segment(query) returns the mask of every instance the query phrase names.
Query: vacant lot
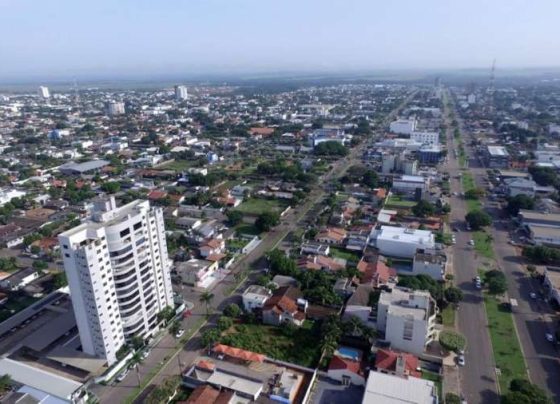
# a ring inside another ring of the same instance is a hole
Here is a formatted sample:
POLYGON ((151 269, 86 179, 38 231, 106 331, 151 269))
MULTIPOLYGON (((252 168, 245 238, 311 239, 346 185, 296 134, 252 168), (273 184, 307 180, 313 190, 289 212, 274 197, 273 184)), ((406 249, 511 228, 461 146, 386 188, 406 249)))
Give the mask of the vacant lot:
POLYGON ((177 160, 167 163, 165 163, 158 167, 158 169, 163 170, 173 170, 178 172, 183 171, 189 168, 194 167, 195 161, 187 160, 177 160))
POLYGON ((299 328, 266 326, 258 324, 242 324, 234 326, 223 334, 221 338, 221 343, 263 354, 275 359, 291 362, 308 367, 314 367, 318 362, 320 354, 320 349, 319 344, 320 338, 319 333, 314 323, 307 321, 303 327, 299 328))
POLYGON ((387 200, 386 205, 386 207, 408 208, 410 208, 416 205, 417 203, 418 202, 404 199, 397 195, 393 195, 387 200))
POLYGON ((255 198, 249 198, 243 202, 237 207, 235 209, 245 214, 258 215, 264 212, 268 211, 280 213, 282 211, 288 206, 288 202, 280 200, 274 200, 255 198))

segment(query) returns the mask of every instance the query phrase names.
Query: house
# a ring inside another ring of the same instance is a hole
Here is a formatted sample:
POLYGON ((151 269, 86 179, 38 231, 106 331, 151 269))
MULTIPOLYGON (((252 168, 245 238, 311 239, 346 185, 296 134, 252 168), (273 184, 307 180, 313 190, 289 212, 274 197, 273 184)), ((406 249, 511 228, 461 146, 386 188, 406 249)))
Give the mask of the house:
POLYGON ((203 242, 199 248, 199 252, 202 258, 207 258, 210 256, 223 253, 225 250, 225 242, 223 239, 213 238, 203 242))
POLYGON ((358 318, 365 325, 372 328, 375 328, 375 312, 371 304, 371 295, 374 289, 369 285, 362 284, 358 286, 347 302, 342 316, 345 321, 353 317, 358 318))
POLYGON ((298 281, 294 278, 289 276, 279 275, 275 275, 272 280, 271 283, 273 283, 278 288, 279 288, 287 286, 292 286, 297 287, 298 285, 298 281))
POLYGON ((354 385, 361 386, 365 385, 365 370, 362 365, 362 352, 353 348, 339 347, 333 356, 329 364, 327 373, 329 378, 335 380, 344 385, 354 385))
POLYGON ((39 272, 33 268, 29 267, 18 271, 5 278, 0 281, 0 287, 7 290, 16 291, 21 289, 32 282, 40 277, 39 272))
POLYGON ((253 312, 253 311, 262 309, 267 300, 272 296, 272 291, 269 289, 259 285, 251 285, 242 293, 242 299, 244 310, 248 312, 253 312))
POLYGON ((485 161, 487 167, 492 168, 509 168, 511 163, 511 158, 505 147, 501 146, 489 145, 483 149, 483 158, 485 161))
POLYGON ((421 377, 419 361, 417 357, 409 353, 395 351, 388 349, 379 349, 376 354, 375 363, 375 367, 378 372, 400 376, 406 376, 421 377))
POLYGON ((377 330, 384 333, 384 339, 390 343, 391 347, 418 355, 422 354, 428 344, 437 339, 437 332, 435 328, 436 318, 438 311, 436 303, 428 291, 418 291, 400 287, 396 287, 388 291, 382 290, 379 299, 377 309, 377 330))
POLYGON ((383 285, 396 284, 398 280, 396 270, 387 266, 384 259, 377 257, 373 260, 369 262, 366 258, 362 258, 357 264, 357 268, 360 273, 360 283, 369 285, 373 287, 378 288, 383 285))
POLYGON ((438 395, 437 388, 434 382, 415 377, 403 377, 372 371, 370 371, 368 376, 364 394, 362 404, 391 403, 438 404, 438 395))
POLYGON ((175 220, 175 224, 177 228, 187 230, 194 230, 198 228, 202 225, 202 220, 198 218, 184 217, 180 217, 175 220))
POLYGON ((330 248, 328 245, 324 245, 315 243, 303 243, 301 247, 300 253, 302 254, 306 254, 319 255, 328 256, 330 252, 330 248))
POLYGON ((353 231, 349 232, 347 238, 345 246, 347 250, 356 251, 363 251, 367 246, 369 241, 369 237, 371 232, 366 230, 360 230, 358 231, 353 231))
POLYGON ((380 253, 387 256, 403 258, 413 258, 418 249, 435 249, 435 239, 434 235, 431 231, 406 228, 402 227, 386 226, 382 226, 378 229, 372 230, 372 234, 370 238, 370 243, 373 241, 374 246, 378 249, 380 253))
POLYGON ((290 323, 297 326, 301 326, 306 318, 305 314, 307 307, 307 301, 303 299, 303 295, 298 288, 291 286, 285 286, 277 289, 269 299, 265 303, 262 310, 263 316, 263 323, 278 326, 284 323, 290 323))
POLYGON ((46 237, 39 240, 37 240, 31 243, 31 247, 35 247, 39 248, 42 253, 47 254, 58 250, 59 248, 59 242, 57 238, 51 237, 46 237))
POLYGON ((308 270, 321 270, 334 272, 342 270, 346 268, 346 260, 339 258, 332 258, 327 256, 321 255, 309 255, 299 259, 297 263, 299 269, 308 270))
POLYGON ((219 262, 193 258, 185 262, 179 262, 176 269, 177 273, 181 280, 181 282, 192 286, 204 288, 208 287, 215 279, 214 275, 218 269, 219 262))
MULTIPOLYGON (((424 250, 418 250, 414 256, 413 262, 412 273, 411 275, 418 275, 422 274, 427 275, 438 281, 443 281, 446 273, 447 265, 447 256, 443 253, 434 253, 424 252, 424 250)), ((410 271, 406 271, 409 275, 410 271)))
POLYGON ((331 245, 342 245, 347 236, 347 233, 345 229, 332 227, 328 227, 316 235, 316 240, 320 243, 331 245))
POLYGON ((235 391, 220 390, 211 386, 207 384, 202 384, 195 388, 190 395, 186 401, 182 403, 187 404, 226 404, 235 402, 236 396, 235 391))

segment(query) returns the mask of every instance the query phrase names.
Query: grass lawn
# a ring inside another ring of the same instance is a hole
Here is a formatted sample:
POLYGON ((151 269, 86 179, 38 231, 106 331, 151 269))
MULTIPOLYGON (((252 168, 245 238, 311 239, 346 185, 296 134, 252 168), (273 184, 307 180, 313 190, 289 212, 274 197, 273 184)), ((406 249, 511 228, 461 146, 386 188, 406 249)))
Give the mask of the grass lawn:
POLYGON ((482 206, 479 200, 471 199, 465 199, 465 203, 467 208, 467 212, 469 212, 475 210, 481 210, 482 208, 482 206))
POLYGON ((260 231, 253 225, 251 224, 243 223, 235 227, 236 230, 238 234, 253 235, 259 235, 260 231))
POLYGON ((475 251, 480 255, 486 258, 494 258, 494 252, 492 246, 492 239, 490 238, 490 234, 483 231, 474 231, 473 234, 473 239, 475 243, 475 251))
POLYGON ((285 209, 288 205, 288 202, 280 200, 274 200, 255 198, 249 198, 243 202, 237 207, 234 209, 246 214, 258 215, 267 211, 271 211, 279 213, 285 209))
POLYGON ((466 192, 470 190, 475 188, 475 186, 474 179, 470 173, 464 172, 462 176, 462 183, 464 192, 466 192))
POLYGON ((441 311, 442 324, 445 326, 450 327, 454 327, 455 325, 455 313, 456 311, 452 305, 450 304, 441 311))
POLYGON ((410 208, 416 205, 418 201, 412 201, 404 199, 403 200, 400 196, 394 195, 393 195, 387 200, 386 205, 386 207, 390 207, 390 206, 402 208, 410 208))
POLYGON ((240 250, 248 244, 249 240, 243 239, 231 239, 233 240, 228 240, 226 243, 228 249, 239 250, 240 250))
POLYGON ((357 253, 344 249, 330 246, 330 253, 329 255, 333 257, 338 258, 346 259, 349 263, 352 262, 359 262, 360 258, 360 257, 357 253))
POLYGON ((278 327, 255 324, 243 324, 235 325, 224 333, 219 341, 224 344, 264 354, 272 358, 284 361, 295 363, 302 366, 313 367, 317 365, 320 355, 320 333, 316 324, 307 320, 303 327, 293 329, 289 327, 278 327))
POLYGON ((442 396, 443 392, 442 387, 442 377, 438 374, 437 373, 424 370, 422 370, 422 379, 432 381, 435 383, 438 393, 439 399, 442 400, 442 396))
POLYGON ((166 170, 183 171, 189 168, 193 167, 194 161, 188 160, 177 160, 170 162, 162 165, 157 168, 161 170, 166 170))
POLYGON ((512 314, 500 305, 500 302, 493 297, 486 295, 484 298, 495 362, 501 373, 498 377, 500 385, 501 391, 506 392, 512 379, 517 378, 526 378, 527 376, 525 363, 514 326, 512 314))

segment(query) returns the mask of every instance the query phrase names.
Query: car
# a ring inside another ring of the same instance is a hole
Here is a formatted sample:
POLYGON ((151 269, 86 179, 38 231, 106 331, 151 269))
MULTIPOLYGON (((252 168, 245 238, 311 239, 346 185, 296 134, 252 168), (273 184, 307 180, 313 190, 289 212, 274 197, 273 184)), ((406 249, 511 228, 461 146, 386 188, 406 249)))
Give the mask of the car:
POLYGON ((469 240, 468 244, 472 246, 476 245, 475 244, 474 240, 470 239, 472 240, 469 240))
POLYGON ((144 350, 141 355, 142 359, 146 359, 149 355, 151 352, 151 351, 147 349, 148 350, 144 350))
POLYGON ((184 335, 185 330, 183 329, 179 329, 175 335, 176 338, 179 338, 184 335))
POLYGON ((459 355, 457 358, 457 362, 459 366, 465 366, 465 359, 464 355, 459 355))
POLYGON ((120 382, 124 380, 128 374, 128 369, 119 374, 116 379, 117 382, 120 382))
POLYGON ((532 292, 529 294, 529 295, 531 299, 536 299, 537 297, 536 293, 532 292))
POLYGON ((546 340, 550 342, 554 342, 554 336, 550 333, 546 333, 545 336, 546 340))
POLYGON ((480 283, 481 281, 481 280, 480 276, 476 276, 474 279, 474 280, 476 283, 480 283))
POLYGON ((481 282, 477 282, 476 281, 475 286, 477 289, 481 289, 482 287, 482 286, 481 282))
POLYGON ((471 227, 468 223, 466 226, 467 231, 471 231, 471 227))

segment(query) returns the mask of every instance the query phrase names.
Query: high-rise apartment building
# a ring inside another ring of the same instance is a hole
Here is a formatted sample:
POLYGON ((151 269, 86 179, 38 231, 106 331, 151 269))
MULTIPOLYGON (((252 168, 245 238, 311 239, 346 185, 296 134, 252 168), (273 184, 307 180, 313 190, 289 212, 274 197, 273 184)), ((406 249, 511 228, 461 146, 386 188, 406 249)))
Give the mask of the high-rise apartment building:
POLYGON ((158 322, 157 315, 162 309, 173 304, 173 296, 170 273, 171 262, 167 253, 163 214, 160 208, 150 207, 149 201, 138 200, 117 208, 114 197, 96 201, 90 218, 78 226, 59 235, 59 240, 82 346, 84 352, 106 359, 109 365, 116 361, 116 354, 126 341, 136 335, 146 338, 152 335, 157 329, 158 322))
POLYGON ((188 94, 187 87, 182 85, 176 85, 175 88, 175 95, 176 99, 180 101, 183 100, 187 100, 188 96, 188 94))
POLYGON ((50 93, 48 87, 44 86, 40 86, 38 91, 40 97, 45 99, 50 97, 50 93))
POLYGON ((110 116, 121 115, 125 113, 125 106, 123 102, 112 101, 107 104, 107 112, 110 116))

